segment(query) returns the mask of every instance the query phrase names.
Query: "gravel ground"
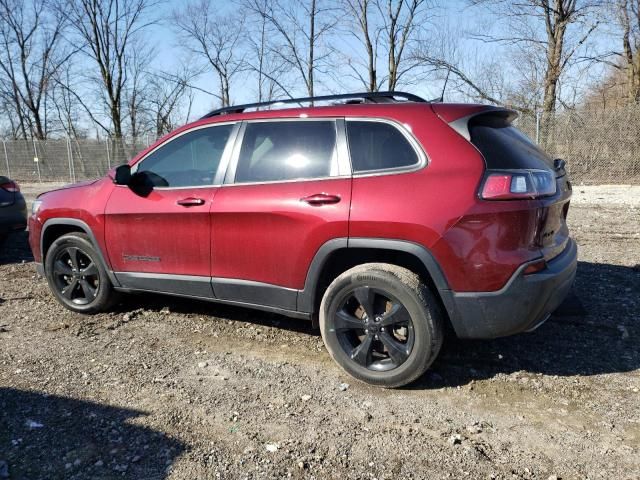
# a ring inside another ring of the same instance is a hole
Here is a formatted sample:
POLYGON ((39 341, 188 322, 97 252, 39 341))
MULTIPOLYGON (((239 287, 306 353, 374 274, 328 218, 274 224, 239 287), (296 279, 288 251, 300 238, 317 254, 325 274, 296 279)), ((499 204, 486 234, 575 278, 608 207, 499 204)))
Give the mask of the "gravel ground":
MULTIPOLYGON (((85 479, 304 478, 367 479, 427 478, 633 479, 640 476, 640 187, 576 187, 569 223, 580 248, 580 263, 574 294, 548 322, 533 333, 492 341, 464 342, 449 338, 431 371, 408 389, 382 390, 353 381, 331 362, 318 334, 306 323, 267 313, 150 295, 129 297, 112 313, 87 317, 66 311, 49 295, 45 281, 36 277, 25 235, 15 235, 0 253, 0 478, 24 479, 55 478, 85 479)), ((29 199, 42 187, 22 186, 29 199)))

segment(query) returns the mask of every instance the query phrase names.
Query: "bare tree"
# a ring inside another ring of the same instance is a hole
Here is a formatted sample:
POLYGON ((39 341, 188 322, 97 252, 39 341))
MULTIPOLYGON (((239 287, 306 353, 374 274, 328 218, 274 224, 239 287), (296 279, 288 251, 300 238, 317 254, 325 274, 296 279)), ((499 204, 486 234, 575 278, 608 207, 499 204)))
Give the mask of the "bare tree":
POLYGON ((366 58, 364 62, 366 70, 366 76, 361 74, 358 67, 360 62, 356 59, 355 66, 353 61, 349 59, 348 65, 369 92, 378 91, 380 87, 378 80, 377 57, 377 50, 380 28, 377 24, 376 19, 372 18, 377 13, 374 9, 374 1, 370 0, 343 0, 343 7, 345 11, 347 22, 354 25, 350 32, 362 43, 365 50, 366 58))
POLYGON ((622 48, 622 52, 619 54, 622 58, 622 64, 614 64, 618 68, 622 67, 625 71, 626 77, 627 94, 630 101, 636 103, 640 102, 640 0, 616 0, 615 5, 617 17, 621 30, 622 48))
POLYGON ((52 8, 50 2, 43 0, 28 2, 13 0, 0 0, 0 95, 11 105, 13 112, 16 116, 18 128, 22 137, 32 136, 39 139, 45 139, 48 131, 46 105, 47 95, 51 86, 51 80, 74 52, 61 46, 61 42, 67 19, 52 8))
POLYGON ((149 16, 150 9, 156 4, 149 0, 70 0, 65 12, 71 22, 87 56, 93 63, 98 74, 89 78, 97 86, 106 109, 110 125, 100 121, 94 109, 75 91, 73 93, 87 111, 93 121, 109 134, 119 138, 123 136, 126 103, 124 99, 129 77, 135 42, 141 31, 153 23, 149 16))
POLYGON ((377 91, 383 88, 390 90, 396 89, 400 83, 408 83, 407 76, 410 72, 423 66, 415 52, 420 46, 419 40, 428 31, 434 4, 429 0, 342 0, 343 17, 346 24, 348 33, 357 39, 361 49, 354 56, 347 55, 347 66, 368 91, 377 91))
POLYGON ((463 98, 475 101, 483 101, 506 106, 511 105, 505 78, 505 65, 504 58, 497 59, 490 55, 483 54, 482 49, 472 48, 467 45, 461 46, 460 38, 464 37, 464 32, 457 26, 444 22, 428 36, 419 38, 417 47, 411 51, 412 61, 420 65, 423 79, 429 77, 433 80, 437 80, 440 86, 439 91, 441 98, 453 91, 463 98))
POLYGON ((327 34, 336 26, 338 21, 336 17, 334 8, 325 0, 293 0, 286 2, 279 0, 246 0, 245 4, 250 10, 268 22, 273 28, 279 40, 270 46, 272 52, 293 70, 303 82, 308 96, 314 96, 317 78, 317 74, 326 63, 333 52, 326 41, 327 34))
POLYGON ((190 83, 193 79, 202 73, 202 69, 197 69, 183 64, 179 69, 172 73, 160 72, 150 72, 147 88, 148 92, 148 104, 147 108, 153 121, 153 130, 156 136, 159 137, 170 132, 180 124, 186 123, 189 118, 191 104, 193 100, 193 89, 190 83))
POLYGON ((231 88, 234 78, 246 68, 244 55, 243 42, 244 18, 239 15, 227 15, 219 13, 217 7, 209 0, 198 0, 191 3, 183 10, 174 12, 175 23, 181 34, 186 45, 194 54, 203 57, 219 78, 219 94, 216 95, 223 107, 230 105, 230 96, 231 88))
POLYGON ((475 37, 487 42, 496 42, 525 49, 533 54, 541 53, 540 57, 544 63, 543 67, 541 108, 544 117, 555 111, 559 95, 558 89, 563 73, 569 69, 578 49, 583 46, 600 22, 592 16, 595 7, 599 6, 602 2, 597 0, 524 0, 516 2, 504 0, 470 0, 470 4, 488 7, 493 14, 505 20, 508 26, 507 34, 477 34, 475 37))
POLYGON ((387 0, 377 0, 376 5, 383 19, 383 30, 385 35, 388 61, 388 77, 387 82, 389 90, 394 90, 403 75, 412 69, 415 65, 404 66, 404 57, 413 38, 412 34, 424 20, 419 18, 423 9, 427 4, 425 0, 387 0))
POLYGON ((84 129, 80 126, 81 122, 80 113, 83 109, 73 93, 76 86, 74 79, 75 75, 73 63, 68 63, 59 71, 53 79, 54 83, 50 93, 51 97, 51 101, 55 109, 59 126, 66 136, 75 139, 81 138, 85 136, 84 129))
POLYGON ((154 80, 149 72, 149 66, 155 55, 155 51, 142 40, 138 38, 132 47, 128 62, 128 78, 123 91, 123 102, 126 107, 126 113, 128 117, 128 133, 135 138, 151 130, 149 118, 149 113, 147 108, 149 103, 154 101, 149 86, 154 80))
POLYGON ((246 39, 249 47, 249 52, 246 61, 248 69, 256 75, 257 91, 257 98, 258 102, 273 100, 277 94, 287 95, 291 88, 285 84, 286 73, 289 69, 287 63, 282 60, 281 56, 275 54, 271 40, 277 33, 270 22, 265 16, 258 13, 263 11, 268 7, 270 0, 254 0, 254 4, 244 5, 245 10, 248 14, 247 31, 246 39))

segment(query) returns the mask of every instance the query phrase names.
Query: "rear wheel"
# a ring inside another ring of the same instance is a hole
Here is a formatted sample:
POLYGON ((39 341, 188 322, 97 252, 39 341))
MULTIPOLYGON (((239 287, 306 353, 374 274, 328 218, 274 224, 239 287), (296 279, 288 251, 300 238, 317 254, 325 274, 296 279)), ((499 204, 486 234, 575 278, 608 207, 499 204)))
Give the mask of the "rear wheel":
POLYGON ((325 292, 320 309, 320 326, 324 342, 331 356, 347 373, 364 382, 385 387, 399 387, 412 382, 422 375, 436 358, 442 344, 443 332, 441 315, 435 297, 414 272, 394 265, 371 263, 352 268, 335 279, 325 292))
POLYGON ((51 290, 57 300, 70 310, 81 313, 96 313, 108 309, 116 300, 116 293, 113 289, 105 268, 102 264, 94 246, 86 235, 82 233, 70 233, 55 240, 46 254, 45 269, 45 274, 51 290))

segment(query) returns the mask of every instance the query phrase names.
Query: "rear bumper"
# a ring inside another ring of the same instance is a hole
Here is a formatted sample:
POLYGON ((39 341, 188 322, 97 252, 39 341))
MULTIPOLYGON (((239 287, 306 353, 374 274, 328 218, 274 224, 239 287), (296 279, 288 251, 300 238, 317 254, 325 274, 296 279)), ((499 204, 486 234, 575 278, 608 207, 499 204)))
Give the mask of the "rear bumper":
POLYGON ((25 200, 20 195, 12 205, 0 208, 0 233, 8 233, 14 231, 21 231, 26 229, 27 225, 27 208, 25 200))
POLYGON ((534 329, 546 320, 551 313, 560 305, 567 295, 574 281, 577 267, 577 247, 574 241, 570 239, 563 253, 547 263, 547 268, 541 272, 527 275, 523 274, 526 264, 519 268, 503 288, 495 292, 452 292, 447 303, 450 319, 458 337, 470 339, 487 339, 506 336, 534 329))

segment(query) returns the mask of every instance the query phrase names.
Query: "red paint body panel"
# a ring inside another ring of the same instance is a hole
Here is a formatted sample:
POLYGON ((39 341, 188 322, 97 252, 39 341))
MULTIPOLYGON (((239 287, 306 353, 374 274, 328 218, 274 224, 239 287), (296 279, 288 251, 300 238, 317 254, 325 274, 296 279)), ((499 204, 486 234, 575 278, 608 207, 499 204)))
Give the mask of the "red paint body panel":
MULTIPOLYGON (((453 132, 451 128, 437 117, 418 111, 396 116, 398 120, 410 127, 414 135, 425 148, 429 161, 427 168, 411 173, 354 178, 350 230, 351 237, 384 237, 414 241, 429 248, 442 268, 451 289, 457 291, 493 291, 501 288, 521 264, 541 256, 539 248, 532 246, 536 225, 538 202, 487 202, 479 199, 477 193, 485 168, 484 160, 472 144, 453 132)), ((483 106, 457 106, 448 114, 451 118, 468 115, 483 106)))
POLYGON ((428 158, 428 166, 415 172, 391 175, 356 176, 353 181, 352 208, 350 220, 350 236, 355 237, 378 237, 408 240, 430 247, 474 204, 476 188, 483 173, 482 158, 470 144, 452 133, 451 129, 428 110, 423 107, 397 114, 396 119, 410 128, 417 140, 429 148, 423 148, 428 158))
POLYGON ((492 208, 485 208, 481 205, 474 206, 431 247, 433 253, 441 264, 446 266, 445 270, 451 290, 460 291, 493 291, 501 289, 519 266, 528 261, 541 257, 540 250, 534 243, 538 222, 537 202, 525 202, 515 205, 498 205, 502 212, 492 208))
POLYGON ((183 275, 210 276, 210 234, 211 230, 209 212, 217 187, 174 189, 155 189, 146 197, 138 196, 127 187, 115 186, 106 206, 105 242, 113 271, 121 272, 166 273, 183 275), (176 203, 185 198, 196 198, 204 200, 204 205, 184 207, 176 203))
POLYGON ((30 215, 29 222, 29 241, 36 262, 41 262, 40 246, 41 228, 48 219, 64 218, 71 218, 80 220, 89 225, 102 252, 106 253, 106 246, 104 242, 104 210, 113 186, 111 178, 105 177, 96 181, 83 182, 48 192, 40 197, 44 202, 42 207, 35 217, 30 215))
POLYGON ((36 261, 40 261, 40 228, 47 219, 59 217, 78 218, 89 225, 111 269, 115 271, 148 272, 243 279, 302 289, 312 259, 322 244, 334 238, 351 237, 391 238, 415 242, 429 249, 442 269, 451 289, 457 291, 494 291, 500 289, 522 263, 544 256, 549 258, 561 249, 568 236, 563 218, 570 195, 566 190, 552 198, 538 201, 526 200, 502 202, 480 200, 477 193, 485 171, 484 159, 472 144, 456 133, 447 123, 492 108, 480 105, 408 104, 366 104, 264 111, 216 116, 186 125, 161 139, 128 163, 133 165, 149 151, 185 130, 199 125, 263 118, 368 117, 390 119, 406 125, 422 146, 428 158, 428 166, 414 172, 319 180, 172 190, 155 190, 146 198, 138 197, 125 187, 116 187, 108 177, 83 186, 50 192, 41 197, 44 203, 36 218, 30 218, 30 242, 36 261), (320 193, 339 195, 342 201, 332 205, 312 206, 299 200, 304 197, 320 193), (205 205, 187 208, 176 205, 176 200, 190 196, 205 198, 205 205), (122 255, 160 257, 160 262, 125 260, 122 255))
POLYGON ((212 276, 216 277, 244 279, 268 283, 290 288, 302 289, 309 266, 315 254, 322 244, 334 238, 346 238, 348 234, 349 207, 351 194, 351 178, 337 178, 324 180, 291 182, 255 185, 236 185, 221 188, 216 196, 211 209, 212 228, 212 276), (340 196, 340 203, 314 206, 300 200, 317 192, 340 196))

